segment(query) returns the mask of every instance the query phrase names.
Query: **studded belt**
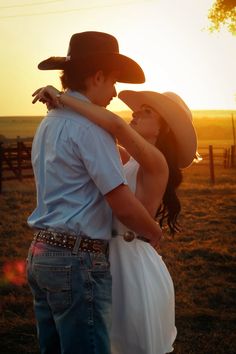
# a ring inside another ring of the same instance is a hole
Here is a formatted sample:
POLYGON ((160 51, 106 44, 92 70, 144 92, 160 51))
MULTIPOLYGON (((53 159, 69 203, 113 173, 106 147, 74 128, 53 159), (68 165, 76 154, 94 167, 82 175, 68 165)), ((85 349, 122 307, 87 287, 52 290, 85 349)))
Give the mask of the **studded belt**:
POLYGON ((65 233, 56 232, 44 230, 40 230, 34 234, 34 241, 46 243, 51 245, 65 248, 73 250, 72 254, 73 253, 77 253, 78 251, 96 253, 102 253, 106 254, 108 250, 108 241, 97 239, 92 239, 86 236, 82 235, 73 235, 65 233))

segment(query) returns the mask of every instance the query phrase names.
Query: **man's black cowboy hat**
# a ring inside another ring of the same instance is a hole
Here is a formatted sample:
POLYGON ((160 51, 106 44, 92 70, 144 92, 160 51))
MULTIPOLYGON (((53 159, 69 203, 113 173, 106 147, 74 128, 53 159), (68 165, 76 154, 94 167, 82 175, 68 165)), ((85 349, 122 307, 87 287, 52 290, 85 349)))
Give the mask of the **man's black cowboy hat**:
POLYGON ((145 77, 142 68, 132 59, 119 53, 119 48, 118 43, 115 37, 107 33, 92 31, 88 31, 84 32, 73 34, 70 40, 68 52, 66 57, 51 57, 39 63, 38 68, 41 70, 64 70, 66 66, 71 63, 75 63, 82 67, 89 63, 96 63, 96 68, 100 62, 103 68, 105 66, 112 70, 116 70, 118 73, 117 81, 127 83, 141 83, 145 82, 145 77))

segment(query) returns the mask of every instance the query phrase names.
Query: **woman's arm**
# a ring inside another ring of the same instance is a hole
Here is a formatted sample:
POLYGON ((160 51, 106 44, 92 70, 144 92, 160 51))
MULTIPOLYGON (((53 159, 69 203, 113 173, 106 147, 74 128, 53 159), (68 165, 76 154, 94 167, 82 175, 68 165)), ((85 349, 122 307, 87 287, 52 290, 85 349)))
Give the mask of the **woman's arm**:
POLYGON ((80 100, 65 93, 60 92, 50 85, 46 87, 38 90, 33 94, 34 98, 33 103, 37 102, 37 100, 44 102, 50 97, 51 101, 57 106, 60 104, 66 106, 88 118, 88 119, 113 135, 117 138, 120 145, 124 146, 130 155, 139 163, 143 170, 149 173, 153 173, 158 170, 158 173, 166 172, 166 162, 164 157, 161 152, 148 142, 127 124, 122 118, 108 110, 92 103, 80 100))

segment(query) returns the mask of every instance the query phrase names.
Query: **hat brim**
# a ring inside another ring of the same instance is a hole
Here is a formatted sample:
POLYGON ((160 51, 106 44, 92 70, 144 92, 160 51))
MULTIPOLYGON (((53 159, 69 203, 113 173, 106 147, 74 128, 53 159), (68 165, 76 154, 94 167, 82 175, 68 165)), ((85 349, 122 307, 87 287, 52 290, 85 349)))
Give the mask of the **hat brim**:
MULTIPOLYGON (((102 67, 107 67, 118 72, 117 81, 125 83, 132 83, 136 84, 145 82, 145 77, 144 73, 142 69, 135 61, 128 57, 118 53, 96 53, 96 55, 91 56, 82 56, 72 60, 71 62, 77 63, 80 67, 86 67, 86 65, 91 65, 91 63, 96 63, 96 67, 101 63, 102 67)), ((39 63, 38 68, 41 70, 64 70, 67 64, 68 66, 70 62, 67 57, 51 57, 39 63)))
POLYGON ((38 69, 43 70, 62 70, 65 68, 66 58, 67 57, 49 57, 48 59, 44 60, 38 64, 38 69))
POLYGON ((118 96, 132 111, 139 111, 143 105, 148 105, 154 109, 160 114, 174 134, 175 135, 178 151, 178 164, 180 168, 186 168, 192 163, 196 155, 197 147, 197 136, 192 122, 192 118, 190 110, 186 109, 178 104, 165 94, 149 91, 133 91, 127 90, 125 91, 121 91, 118 96))

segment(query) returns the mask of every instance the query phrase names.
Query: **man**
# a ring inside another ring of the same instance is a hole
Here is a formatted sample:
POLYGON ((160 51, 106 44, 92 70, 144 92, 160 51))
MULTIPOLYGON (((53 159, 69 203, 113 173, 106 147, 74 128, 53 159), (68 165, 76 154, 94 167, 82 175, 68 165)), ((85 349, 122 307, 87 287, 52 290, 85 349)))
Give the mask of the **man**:
MULTIPOLYGON (((112 137, 97 126, 70 110, 64 108, 51 110, 41 123, 35 135, 32 150, 32 160, 37 190, 37 206, 28 220, 29 225, 37 231, 28 255, 28 279, 33 295, 41 353, 46 354, 110 354, 109 330, 111 319, 111 280, 108 256, 108 242, 111 237, 112 212, 126 225, 138 233, 147 235, 151 240, 160 239, 160 229, 141 204, 134 196, 127 186, 115 143, 112 137)), ((70 94, 105 107, 116 94, 115 81, 137 83, 145 81, 143 72, 139 65, 131 59, 119 53, 117 40, 109 34, 98 32, 84 32, 72 35, 67 57, 52 57, 39 64, 39 69, 46 70, 63 69, 61 79, 63 87, 70 94)))

